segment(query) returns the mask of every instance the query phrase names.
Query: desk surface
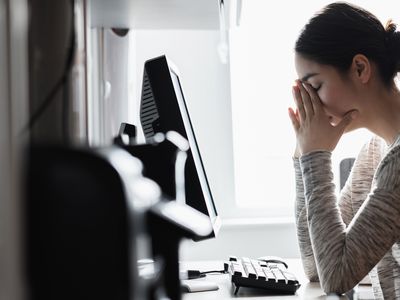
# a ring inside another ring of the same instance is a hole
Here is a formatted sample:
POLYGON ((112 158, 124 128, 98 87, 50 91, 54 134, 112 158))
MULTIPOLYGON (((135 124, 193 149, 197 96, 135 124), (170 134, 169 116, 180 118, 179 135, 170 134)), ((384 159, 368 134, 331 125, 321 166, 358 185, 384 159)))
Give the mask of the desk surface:
MULTIPOLYGON (((208 275, 204 278, 198 279, 195 280, 206 280, 214 282, 218 284, 219 288, 217 291, 209 291, 193 293, 185 293, 183 296, 183 300, 221 300, 238 298, 243 299, 261 299, 272 298, 276 300, 289 298, 294 299, 371 299, 370 287, 357 287, 354 295, 349 294, 340 297, 336 296, 327 296, 320 287, 319 283, 310 283, 307 279, 304 273, 300 259, 286 259, 289 266, 289 270, 295 275, 301 284, 301 286, 295 295, 266 296, 261 293, 253 294, 246 294, 246 289, 239 290, 239 293, 235 297, 233 294, 233 289, 228 274, 220 275, 208 275)), ((188 269, 198 269, 201 271, 218 270, 223 269, 223 263, 216 261, 205 261, 201 262, 186 262, 181 265, 188 269)))

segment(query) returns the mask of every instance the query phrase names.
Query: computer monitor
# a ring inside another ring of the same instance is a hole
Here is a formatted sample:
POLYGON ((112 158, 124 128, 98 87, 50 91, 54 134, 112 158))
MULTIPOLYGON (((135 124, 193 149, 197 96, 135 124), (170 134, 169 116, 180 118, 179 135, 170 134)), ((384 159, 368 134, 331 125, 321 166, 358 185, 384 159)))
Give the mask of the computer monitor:
POLYGON ((179 77, 178 70, 170 60, 165 56, 161 56, 146 61, 144 65, 143 81, 140 112, 140 120, 146 141, 150 141, 156 133, 162 133, 166 134, 169 131, 176 131, 188 140, 190 147, 187 154, 185 169, 185 189, 186 203, 209 217, 213 228, 213 233, 210 237, 216 236, 220 227, 220 220, 209 184, 190 117, 179 77))

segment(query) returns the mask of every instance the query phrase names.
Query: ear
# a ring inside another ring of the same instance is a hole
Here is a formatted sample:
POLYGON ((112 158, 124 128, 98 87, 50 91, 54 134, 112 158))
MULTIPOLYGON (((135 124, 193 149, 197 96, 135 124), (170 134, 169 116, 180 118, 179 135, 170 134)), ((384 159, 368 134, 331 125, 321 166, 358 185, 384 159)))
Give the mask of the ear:
POLYGON ((371 76, 371 65, 369 60, 365 55, 361 54, 358 54, 353 57, 352 63, 352 67, 351 68, 353 72, 352 72, 355 77, 360 83, 364 84, 368 82, 370 80, 371 76))

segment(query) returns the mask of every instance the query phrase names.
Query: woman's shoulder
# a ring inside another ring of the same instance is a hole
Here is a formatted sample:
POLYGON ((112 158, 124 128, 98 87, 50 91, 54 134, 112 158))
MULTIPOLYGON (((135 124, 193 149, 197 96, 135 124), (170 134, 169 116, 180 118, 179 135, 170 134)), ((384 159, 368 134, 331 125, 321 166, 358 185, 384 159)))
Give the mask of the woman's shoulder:
POLYGON ((380 143, 382 148, 385 153, 385 154, 381 163, 381 165, 384 165, 389 163, 394 164, 400 164, 400 135, 399 135, 392 144, 388 146, 385 141, 381 138, 376 136, 377 137, 373 137, 378 140, 378 139, 381 140, 376 142, 376 143, 380 143))
POLYGON ((386 154, 379 165, 376 174, 376 178, 378 182, 382 185, 388 184, 388 187, 393 188, 400 188, 400 143, 396 143, 398 144, 391 145, 386 154))
POLYGON ((400 142, 399 144, 393 145, 389 148, 387 152, 382 161, 381 165, 384 165, 389 163, 394 164, 399 164, 400 166, 400 142))
POLYGON ((367 151, 368 151, 375 154, 376 155, 380 155, 384 156, 387 150, 387 145, 384 139, 380 137, 377 135, 373 135, 370 139, 366 144, 366 147, 367 151))
POLYGON ((387 150, 387 146, 384 140, 380 137, 376 135, 374 135, 367 141, 365 142, 358 155, 358 160, 372 162, 380 162, 386 154, 387 150))

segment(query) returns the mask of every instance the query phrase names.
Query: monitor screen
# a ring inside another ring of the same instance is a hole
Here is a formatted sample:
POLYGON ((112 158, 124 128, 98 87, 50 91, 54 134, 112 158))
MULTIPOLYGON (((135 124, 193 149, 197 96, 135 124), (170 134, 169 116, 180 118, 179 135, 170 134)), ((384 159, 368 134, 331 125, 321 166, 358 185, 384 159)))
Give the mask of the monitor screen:
POLYGON ((144 68, 140 115, 141 124, 146 140, 150 140, 157 132, 166 133, 169 131, 176 131, 189 141, 190 148, 187 154, 185 169, 185 189, 186 203, 201 212, 209 216, 213 229, 214 237, 217 233, 220 226, 220 221, 209 184, 192 124, 179 77, 178 70, 170 60, 165 56, 161 56, 145 62, 144 68))

